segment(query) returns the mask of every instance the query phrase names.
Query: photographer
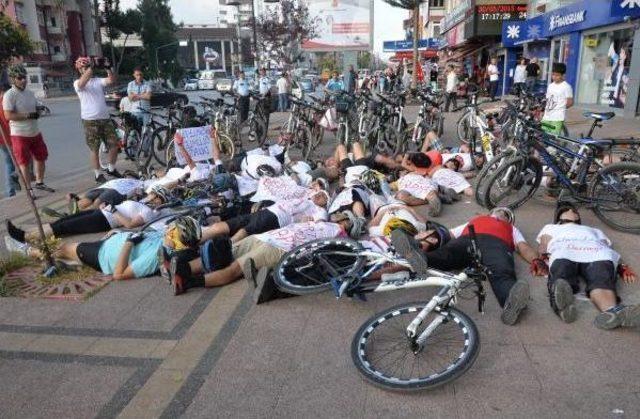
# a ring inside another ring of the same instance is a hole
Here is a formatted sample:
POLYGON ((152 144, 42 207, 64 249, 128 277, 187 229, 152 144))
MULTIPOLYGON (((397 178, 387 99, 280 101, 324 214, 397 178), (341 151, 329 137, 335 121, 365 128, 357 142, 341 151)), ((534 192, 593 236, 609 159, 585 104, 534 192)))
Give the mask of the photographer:
POLYGON ((32 177, 29 167, 31 160, 35 160, 35 169, 36 181, 34 188, 53 193, 53 189, 44 184, 45 162, 48 157, 48 150, 38 126, 39 115, 36 108, 37 101, 33 92, 27 89, 27 70, 21 63, 9 67, 9 76, 13 85, 3 96, 3 104, 4 116, 9 122, 11 143, 14 156, 17 163, 24 176, 28 188, 30 188, 32 177))
POLYGON ((90 158, 96 182, 100 184, 107 181, 100 168, 98 154, 101 142, 105 143, 109 149, 109 162, 106 174, 118 178, 122 176, 114 167, 117 157, 118 150, 117 145, 118 141, 114 125, 110 120, 109 111, 105 99, 105 87, 114 84, 116 77, 112 72, 108 61, 104 58, 86 57, 79 57, 76 61, 75 65, 81 77, 74 81, 74 88, 80 100, 82 122, 84 127, 86 142, 90 150, 90 158), (104 78, 94 77, 95 69, 105 69, 108 77, 104 78))

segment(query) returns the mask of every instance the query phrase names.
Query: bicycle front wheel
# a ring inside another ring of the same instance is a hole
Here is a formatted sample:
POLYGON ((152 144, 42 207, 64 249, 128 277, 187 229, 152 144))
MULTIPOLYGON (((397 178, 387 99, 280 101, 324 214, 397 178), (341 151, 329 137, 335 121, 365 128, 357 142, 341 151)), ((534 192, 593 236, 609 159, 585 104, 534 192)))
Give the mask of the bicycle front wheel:
POLYGON ((152 139, 152 145, 151 149, 154 159, 162 166, 166 166, 166 149, 175 134, 175 130, 169 130, 169 126, 161 126, 153 131, 151 141, 152 139))
POLYGON ((621 231, 640 234, 640 164, 633 162, 614 163, 598 172, 590 187, 589 196, 593 204, 593 210, 597 217, 611 227, 621 231))
POLYGON ((510 151, 496 156, 490 161, 484 164, 476 176, 475 195, 476 202, 481 206, 485 206, 485 201, 487 181, 495 171, 499 168, 501 164, 513 155, 510 151))
POLYGON ((476 360, 480 347, 479 333, 475 324, 468 316, 459 310, 451 307, 440 313, 432 311, 422 323, 423 328, 418 330, 418 335, 440 315, 445 316, 444 320, 435 329, 422 345, 415 344, 406 336, 406 328, 427 303, 423 302, 398 305, 373 316, 362 325, 354 337, 351 347, 352 360, 359 371, 368 382, 385 389, 406 391, 431 389, 456 379, 467 371, 476 360))
POLYGON ((331 287, 330 281, 332 278, 336 280, 359 273, 366 260, 364 256, 357 255, 362 249, 361 243, 348 239, 319 239, 307 243, 292 250, 283 256, 274 271, 274 279, 279 288, 289 293, 297 295, 303 295, 322 292, 331 287))
POLYGON ((457 124, 457 134, 458 140, 462 143, 468 143, 473 129, 470 122, 470 114, 464 114, 459 120, 457 124))
POLYGON ((492 209, 499 206, 514 209, 519 207, 532 197, 540 185, 542 178, 542 166, 540 162, 533 158, 519 156, 508 160, 497 169, 487 181, 484 196, 484 206, 489 209, 492 209))

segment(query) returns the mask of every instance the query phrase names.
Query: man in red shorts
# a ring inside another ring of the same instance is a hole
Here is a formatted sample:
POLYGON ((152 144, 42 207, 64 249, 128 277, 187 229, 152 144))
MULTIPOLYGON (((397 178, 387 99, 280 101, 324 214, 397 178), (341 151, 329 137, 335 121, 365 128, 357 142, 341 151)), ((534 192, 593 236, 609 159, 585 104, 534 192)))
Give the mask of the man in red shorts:
POLYGON ((14 156, 28 184, 31 188, 31 177, 29 166, 31 159, 35 160, 35 188, 49 192, 54 192, 53 189, 44 184, 45 162, 48 157, 48 150, 38 127, 37 119, 39 115, 36 109, 36 98, 32 91, 26 89, 27 81, 27 73, 24 65, 19 64, 10 66, 9 73, 13 86, 3 96, 3 108, 5 117, 9 120, 11 140, 14 156))

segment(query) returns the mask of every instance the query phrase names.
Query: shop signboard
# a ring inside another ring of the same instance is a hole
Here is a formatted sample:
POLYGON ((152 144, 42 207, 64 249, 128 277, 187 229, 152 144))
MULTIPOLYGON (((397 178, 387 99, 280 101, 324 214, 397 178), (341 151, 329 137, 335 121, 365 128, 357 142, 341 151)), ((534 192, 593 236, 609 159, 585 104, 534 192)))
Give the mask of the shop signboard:
POLYGON ((475 35, 497 35, 501 34, 502 28, 502 22, 509 20, 525 20, 527 12, 527 4, 487 4, 485 5, 479 5, 475 7, 476 29, 475 35))
POLYGON ((222 60, 222 41, 198 41, 197 45, 199 62, 199 68, 205 68, 213 70, 220 69, 221 71, 224 67, 222 60))
MULTIPOLYGON (((580 31, 594 27, 608 25, 622 21, 622 16, 614 16, 612 13, 612 0, 584 0, 545 14, 544 36, 550 37, 566 33, 580 31)), ((620 0, 615 0, 621 4, 620 0)))
POLYGON ((622 17, 627 16, 633 17, 640 16, 640 0, 611 0, 611 16, 618 16, 622 17))
POLYGON ((445 33, 454 27, 466 17, 467 12, 471 10, 473 6, 472 4, 472 0, 463 0, 449 13, 447 13, 441 22, 441 33, 445 33))
POLYGON ((446 44, 449 47, 454 47, 464 42, 465 38, 465 23, 463 22, 455 26, 451 29, 445 34, 446 44))
POLYGON ((310 14, 316 25, 317 37, 304 42, 302 46, 304 50, 321 51, 354 50, 370 50, 372 30, 370 0, 306 0, 310 14))
POLYGON ((545 39, 543 36, 543 27, 544 21, 543 16, 538 16, 535 18, 524 21, 507 21, 502 23, 502 42, 505 47, 512 47, 524 44, 530 42, 545 39))
MULTIPOLYGON (((404 51, 413 50, 413 40, 401 40, 397 41, 383 41, 383 51, 386 52, 404 51)), ((440 46, 440 40, 435 38, 428 38, 419 40, 418 45, 418 49, 438 49, 440 46)))

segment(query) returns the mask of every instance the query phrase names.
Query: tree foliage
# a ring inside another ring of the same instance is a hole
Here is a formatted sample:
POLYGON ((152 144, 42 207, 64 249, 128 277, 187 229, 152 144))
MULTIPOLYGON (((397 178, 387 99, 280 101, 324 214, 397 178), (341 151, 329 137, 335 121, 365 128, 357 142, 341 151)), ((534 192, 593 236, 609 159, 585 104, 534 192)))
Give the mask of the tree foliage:
POLYGON ((101 15, 102 26, 106 29, 106 34, 109 41, 109 45, 108 49, 116 72, 119 72, 123 61, 125 57, 126 44, 129 36, 140 32, 141 29, 142 17, 139 11, 135 9, 130 9, 126 11, 122 11, 120 7, 120 0, 103 0, 101 15), (113 41, 118 40, 123 37, 122 48, 116 48, 113 41))
POLYGON ((175 34, 177 27, 174 22, 170 7, 167 0, 139 0, 137 9, 141 16, 141 29, 140 33, 146 54, 146 61, 150 66, 151 72, 157 76, 164 75, 175 79, 180 76, 179 66, 176 66, 177 47, 178 47, 177 39, 175 34))
POLYGON ((422 4, 427 2, 427 0, 383 0, 384 2, 389 4, 394 7, 402 8, 408 10, 412 10, 418 7, 422 4))
POLYGON ((25 29, 18 24, 14 23, 6 14, 0 14, 0 69, 4 68, 10 63, 12 59, 27 56, 33 53, 34 47, 33 43, 30 41, 29 36, 25 29))
POLYGON ((310 14, 308 6, 304 2, 291 0, 281 0, 277 6, 267 8, 261 16, 257 17, 256 22, 258 56, 261 61, 274 62, 280 65, 289 66, 297 61, 300 57, 299 46, 304 42, 317 36, 317 18, 313 18, 310 14))

